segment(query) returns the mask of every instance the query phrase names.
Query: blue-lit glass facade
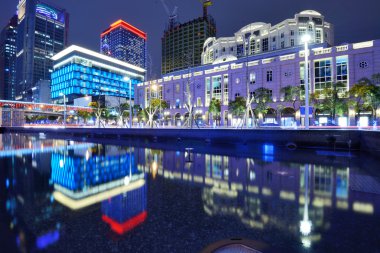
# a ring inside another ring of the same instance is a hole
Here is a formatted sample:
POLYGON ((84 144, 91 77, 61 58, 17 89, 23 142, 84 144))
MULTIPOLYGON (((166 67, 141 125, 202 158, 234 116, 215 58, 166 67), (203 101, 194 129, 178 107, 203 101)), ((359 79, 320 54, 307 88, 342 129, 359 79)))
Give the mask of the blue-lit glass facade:
POLYGON ((134 99, 134 87, 141 79, 130 78, 132 86, 130 95, 129 82, 125 80, 126 75, 116 71, 102 67, 99 67, 89 61, 83 59, 78 57, 73 59, 74 60, 54 70, 51 77, 51 95, 53 100, 62 98, 61 93, 65 94, 68 98, 67 102, 71 103, 76 98, 87 96, 97 96, 102 95, 129 98, 134 99))
POLYGON ((52 170, 51 177, 51 181, 69 190, 77 192, 82 191, 89 187, 93 187, 102 184, 117 180, 123 178, 131 173, 134 174, 138 173, 137 167, 135 165, 134 156, 128 156, 130 154, 109 156, 101 156, 95 155, 89 158, 87 161, 85 157, 66 155, 62 153, 52 153, 51 166, 52 170), (131 163, 133 167, 129 167, 131 163))

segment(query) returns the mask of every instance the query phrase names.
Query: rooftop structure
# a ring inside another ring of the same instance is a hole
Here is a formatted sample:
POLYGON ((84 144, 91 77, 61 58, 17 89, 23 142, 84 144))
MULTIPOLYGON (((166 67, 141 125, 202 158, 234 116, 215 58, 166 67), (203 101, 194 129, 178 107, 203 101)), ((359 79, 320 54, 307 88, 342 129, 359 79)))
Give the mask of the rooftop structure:
POLYGON ((147 57, 147 34, 139 29, 126 22, 122 20, 118 20, 112 24, 101 35, 101 45, 100 49, 101 53, 118 59, 140 67, 146 69, 147 65, 146 63, 147 57))
POLYGON ((307 10, 296 14, 294 18, 285 20, 273 26, 268 23, 257 22, 247 25, 242 28, 232 37, 223 37, 219 38, 211 37, 206 40, 203 47, 202 58, 202 64, 215 64, 224 61, 226 62, 232 60, 231 56, 239 58, 245 56, 258 54, 287 48, 300 46, 302 44, 301 39, 302 35, 307 33, 311 35, 312 39, 312 43, 317 44, 326 43, 332 47, 334 44, 334 30, 332 24, 326 22, 324 16, 317 12, 312 10, 307 10))

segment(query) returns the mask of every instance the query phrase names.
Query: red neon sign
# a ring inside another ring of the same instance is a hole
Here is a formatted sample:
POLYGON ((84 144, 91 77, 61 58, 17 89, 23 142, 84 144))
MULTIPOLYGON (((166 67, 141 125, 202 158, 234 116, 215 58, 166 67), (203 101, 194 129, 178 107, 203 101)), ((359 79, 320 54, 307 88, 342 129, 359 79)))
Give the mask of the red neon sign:
POLYGON ((110 28, 109 28, 101 34, 101 38, 102 37, 117 28, 122 27, 130 31, 145 40, 147 40, 147 34, 144 32, 135 27, 128 23, 122 20, 119 20, 111 24, 110 28))
POLYGON ((123 223, 119 223, 111 218, 105 215, 102 215, 102 220, 110 225, 112 230, 120 235, 121 235, 133 229, 145 221, 147 217, 147 211, 143 211, 143 212, 133 217, 127 221, 123 223))

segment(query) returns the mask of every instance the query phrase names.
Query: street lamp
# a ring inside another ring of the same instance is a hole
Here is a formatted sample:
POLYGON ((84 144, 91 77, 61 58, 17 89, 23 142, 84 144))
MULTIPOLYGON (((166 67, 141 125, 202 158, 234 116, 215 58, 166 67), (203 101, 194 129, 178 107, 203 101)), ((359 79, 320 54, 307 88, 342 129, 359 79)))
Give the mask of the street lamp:
POLYGON ((155 83, 154 85, 153 83, 152 88, 155 92, 156 94, 156 98, 158 98, 160 103, 159 104, 159 115, 158 122, 159 120, 159 125, 161 125, 161 97, 159 95, 159 88, 155 83))
POLYGON ((58 94, 61 96, 63 96, 64 104, 64 126, 66 126, 66 117, 67 117, 66 115, 67 111, 66 100, 66 96, 65 94, 61 92, 61 93, 58 94))
POLYGON ((309 75, 308 68, 309 70, 308 63, 308 54, 309 50, 308 48, 308 44, 311 40, 311 36, 308 34, 304 34, 301 39, 304 44, 304 48, 305 62, 304 66, 305 91, 305 129, 308 130, 309 128, 309 75))
POLYGON ((128 77, 124 77, 124 81, 128 81, 129 83, 129 123, 130 121, 129 127, 132 128, 132 105, 131 101, 132 89, 132 82, 130 78, 128 77))

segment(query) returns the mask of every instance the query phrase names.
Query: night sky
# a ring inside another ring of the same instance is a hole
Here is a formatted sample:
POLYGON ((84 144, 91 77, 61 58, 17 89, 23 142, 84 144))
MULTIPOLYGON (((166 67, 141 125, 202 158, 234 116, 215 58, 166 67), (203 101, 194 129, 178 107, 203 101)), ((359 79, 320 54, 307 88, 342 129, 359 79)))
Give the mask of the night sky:
MULTIPOLYGON (((244 0, 214 0, 214 5, 209 9, 209 13, 213 16, 217 24, 217 36, 231 36, 242 27, 253 22, 263 22, 275 24, 285 19, 294 17, 295 13, 308 9, 316 10, 324 15, 327 21, 335 25, 335 41, 337 45, 346 42, 356 42, 374 39, 380 39, 380 0, 244 0)), ((140 29, 148 33, 148 49, 152 62, 151 75, 156 78, 160 76, 161 46, 161 37, 168 18, 160 0, 46 0, 65 9, 70 13, 70 24, 69 43, 79 45, 99 52, 100 33, 106 29, 110 24, 119 19, 123 19, 140 29)), ((170 10, 173 10, 174 6, 178 6, 179 21, 184 22, 202 15, 202 6, 199 0, 165 0, 170 10)), ((15 13, 18 0, 0 0, 0 26, 4 26, 9 18, 15 13)))

